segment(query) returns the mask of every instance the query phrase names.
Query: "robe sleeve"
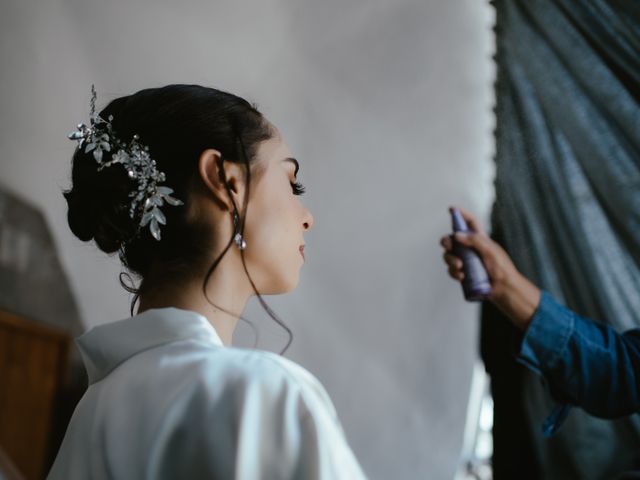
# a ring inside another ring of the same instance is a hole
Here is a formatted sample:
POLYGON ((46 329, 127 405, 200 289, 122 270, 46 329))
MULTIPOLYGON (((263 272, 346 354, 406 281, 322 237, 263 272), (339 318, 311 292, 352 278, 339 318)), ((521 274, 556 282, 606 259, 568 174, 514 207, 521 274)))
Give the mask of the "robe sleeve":
POLYGON ((309 480, 357 480, 366 478, 348 443, 328 394, 317 379, 301 367, 276 355, 257 352, 246 353, 241 364, 227 375, 223 388, 206 387, 192 396, 188 410, 188 429, 181 433, 173 432, 164 444, 162 457, 154 478, 192 478, 252 480, 304 479, 309 480))

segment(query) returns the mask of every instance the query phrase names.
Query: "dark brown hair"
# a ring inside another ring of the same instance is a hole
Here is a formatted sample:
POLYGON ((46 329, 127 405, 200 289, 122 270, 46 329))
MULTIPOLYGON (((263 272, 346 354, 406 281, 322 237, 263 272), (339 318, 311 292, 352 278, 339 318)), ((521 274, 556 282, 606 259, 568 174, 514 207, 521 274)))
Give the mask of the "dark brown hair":
MULTIPOLYGON (((226 92, 197 85, 178 84, 144 90, 111 101, 99 114, 104 120, 112 116, 113 133, 122 141, 128 143, 136 133, 157 164, 158 169, 166 174, 165 185, 173 189, 175 197, 183 200, 184 205, 163 208, 168 223, 162 226, 162 241, 155 240, 146 228, 139 228, 140 217, 129 216, 130 194, 136 185, 118 165, 99 170, 91 152, 78 148, 74 153, 72 163, 72 187, 63 193, 68 205, 68 223, 74 234, 83 241, 93 240, 101 250, 109 254, 118 253, 126 272, 121 273, 120 282, 125 289, 134 295, 131 305, 131 315, 140 296, 168 282, 178 282, 201 270, 203 263, 210 253, 210 240, 215 234, 211 226, 188 219, 186 213, 189 209, 190 192, 198 183, 198 159, 204 150, 212 148, 221 152, 221 159, 244 165, 247 185, 244 211, 248 203, 251 173, 259 143, 273 137, 274 129, 256 107, 240 97, 226 92), (137 288, 131 274, 139 280, 137 288)), ((270 316, 288 332, 289 340, 282 352, 286 351, 292 340, 291 331, 264 302, 249 275, 241 252, 244 269, 261 304, 270 316)), ((202 288, 206 297, 206 286, 211 274, 233 243, 233 235, 221 254, 209 267, 204 277, 202 288)), ((238 230, 243 233, 245 214, 233 206, 240 219, 238 230)))

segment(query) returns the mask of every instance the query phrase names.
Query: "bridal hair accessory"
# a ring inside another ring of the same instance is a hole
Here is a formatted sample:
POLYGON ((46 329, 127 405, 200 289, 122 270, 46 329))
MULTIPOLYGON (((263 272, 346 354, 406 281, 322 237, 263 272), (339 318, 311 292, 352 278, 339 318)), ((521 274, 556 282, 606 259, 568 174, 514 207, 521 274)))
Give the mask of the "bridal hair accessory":
MULTIPOLYGON (((239 232, 237 232, 234 237, 234 241, 240 250, 244 250, 247 246, 246 242, 243 238, 242 234, 239 232)), ((238 226, 239 218, 237 213, 234 213, 233 222, 234 220, 234 230, 237 230, 238 226)))
POLYGON ((160 224, 166 225, 166 218, 160 208, 165 203, 174 206, 184 205, 182 201, 171 196, 173 189, 159 184, 166 180, 165 174, 157 169, 155 160, 150 157, 147 146, 142 145, 137 134, 133 136, 129 143, 121 141, 116 135, 112 128, 113 115, 110 115, 106 121, 95 112, 96 92, 93 84, 91 90, 90 115, 90 126, 80 123, 76 130, 68 135, 69 139, 78 141, 78 148, 84 147, 84 153, 93 152, 93 156, 98 166, 98 171, 115 164, 122 164, 130 179, 135 180, 138 187, 128 194, 131 199, 129 214, 132 219, 140 215, 139 229, 148 225, 152 236, 157 240, 161 240, 160 224), (103 160, 104 152, 112 152, 111 159, 107 161, 103 160))

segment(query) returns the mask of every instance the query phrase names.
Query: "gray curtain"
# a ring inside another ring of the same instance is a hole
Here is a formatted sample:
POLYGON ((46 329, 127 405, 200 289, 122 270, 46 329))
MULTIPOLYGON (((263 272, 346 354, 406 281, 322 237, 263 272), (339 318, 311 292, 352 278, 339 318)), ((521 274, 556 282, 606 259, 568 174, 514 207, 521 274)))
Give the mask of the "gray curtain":
MULTIPOLYGON (((612 324, 618 331, 640 326, 640 21, 640 1, 501 0, 493 2, 496 9, 497 66, 496 197, 492 218, 495 235, 511 254, 519 270, 578 314, 612 324)), ((498 425, 494 432, 496 444, 496 479, 505 478, 523 466, 530 466, 530 478, 557 479, 605 479, 624 469, 636 468, 640 452, 640 420, 635 416, 615 421, 599 420, 575 408, 559 432, 550 439, 542 437, 541 424, 554 405, 545 387, 535 375, 511 365, 505 368, 490 350, 504 340, 505 323, 501 323, 495 310, 483 309, 482 350, 496 389, 496 421, 511 422, 514 428, 498 425), (518 427, 526 451, 508 454, 507 437, 518 427), (501 394, 509 387, 518 391, 510 397, 501 394), (520 402, 517 409, 505 402, 520 402), (520 458, 520 465, 515 465, 514 458, 520 458)))

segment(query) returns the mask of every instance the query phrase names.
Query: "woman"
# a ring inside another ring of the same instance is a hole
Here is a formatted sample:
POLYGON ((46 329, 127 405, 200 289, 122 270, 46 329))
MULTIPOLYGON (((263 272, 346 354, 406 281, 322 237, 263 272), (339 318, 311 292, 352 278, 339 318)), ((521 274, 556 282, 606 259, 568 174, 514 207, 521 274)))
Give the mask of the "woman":
POLYGON ((94 328, 76 340, 89 374, 89 388, 77 406, 50 474, 51 479, 113 478, 118 479, 357 479, 365 477, 345 438, 333 406, 321 383, 302 367, 273 353, 231 347, 232 333, 249 297, 285 293, 295 288, 304 259, 304 235, 313 225, 313 217, 297 198, 305 189, 296 179, 299 167, 277 129, 251 104, 231 94, 195 85, 168 85, 116 99, 96 116, 93 91, 91 126, 80 125, 70 137, 80 143, 73 156, 72 188, 66 192, 69 228, 83 241, 93 240, 107 254, 118 252, 125 268, 139 279, 138 287, 125 286, 135 294, 131 318, 94 328), (132 314, 136 300, 140 302, 136 316, 132 314))
MULTIPOLYGON (((491 280, 492 288, 491 300, 523 333, 516 346, 517 360, 546 379, 555 398, 567 405, 578 405, 593 415, 609 418, 624 416, 640 411, 640 329, 619 333, 607 325, 581 317, 556 302, 549 293, 539 289, 518 271, 503 248, 488 237, 474 216, 460 209, 473 232, 468 234, 455 234, 455 242, 474 249, 481 256, 491 280)), ((453 242, 448 235, 440 240, 445 251, 443 255, 451 277, 459 281, 464 278, 462 262, 453 252, 453 242)), ((550 418, 546 432, 551 433, 560 425, 569 409, 563 408, 550 418)))

